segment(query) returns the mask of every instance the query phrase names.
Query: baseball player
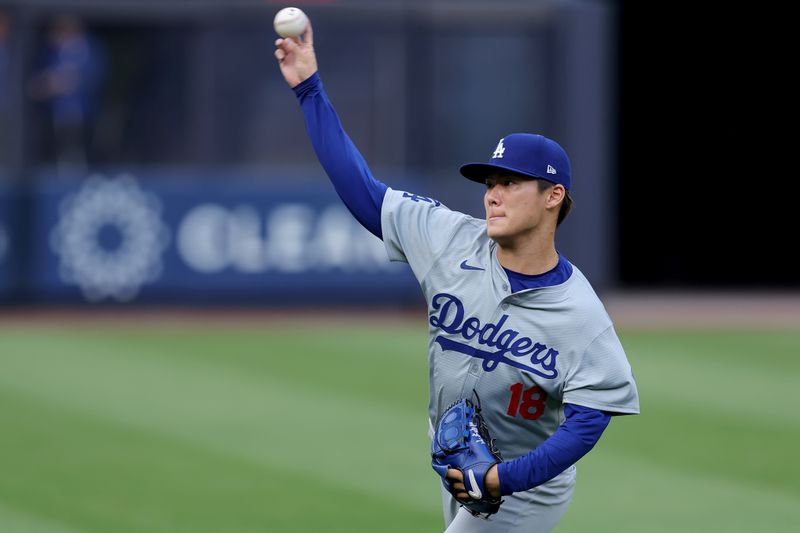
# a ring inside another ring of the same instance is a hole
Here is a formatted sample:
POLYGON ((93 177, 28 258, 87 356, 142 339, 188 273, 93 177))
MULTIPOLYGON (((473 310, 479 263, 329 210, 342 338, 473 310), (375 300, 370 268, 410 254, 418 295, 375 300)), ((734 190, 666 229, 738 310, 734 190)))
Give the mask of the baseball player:
POLYGON ((326 94, 319 75, 313 45, 313 31, 310 24, 301 38, 277 39, 275 52, 282 74, 299 99, 309 135, 320 162, 346 206, 363 226, 383 240, 391 260, 407 262, 418 279, 428 306, 429 420, 434 428, 446 408, 458 399, 478 395, 483 414, 504 460, 487 471, 484 481, 486 492, 505 501, 487 520, 474 516, 458 503, 476 495, 466 489, 461 470, 447 469, 446 478, 456 492, 442 491, 446 533, 546 532, 556 526, 568 507, 575 483, 575 463, 595 445, 613 415, 639 413, 638 394, 629 363, 607 313, 584 275, 554 248, 555 230, 570 210, 571 171, 567 155, 557 143, 542 136, 518 132, 500 139, 487 162, 466 164, 459 169, 467 179, 484 184, 485 221, 451 210, 435 199, 389 188, 373 177, 363 158, 344 131, 326 94))

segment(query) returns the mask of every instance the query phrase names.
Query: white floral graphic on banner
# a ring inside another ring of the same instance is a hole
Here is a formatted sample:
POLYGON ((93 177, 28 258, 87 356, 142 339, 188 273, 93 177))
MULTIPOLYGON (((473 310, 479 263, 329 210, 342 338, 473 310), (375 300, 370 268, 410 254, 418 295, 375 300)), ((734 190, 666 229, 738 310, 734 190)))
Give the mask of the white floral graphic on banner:
POLYGON ((162 221, 160 201, 153 194, 143 191, 133 177, 125 175, 110 180, 98 175, 87 179, 78 192, 65 198, 60 206, 58 222, 51 235, 51 244, 54 251, 60 258, 59 275, 65 283, 78 285, 87 299, 95 302, 109 298, 122 302, 133 300, 144 285, 157 279, 162 271, 162 255, 169 242, 168 229, 162 221))

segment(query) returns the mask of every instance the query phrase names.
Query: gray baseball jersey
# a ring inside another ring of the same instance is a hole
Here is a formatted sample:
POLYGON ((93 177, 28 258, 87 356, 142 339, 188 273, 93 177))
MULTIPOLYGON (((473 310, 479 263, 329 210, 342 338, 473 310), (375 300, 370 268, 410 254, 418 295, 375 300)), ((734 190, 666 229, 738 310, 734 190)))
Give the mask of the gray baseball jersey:
MULTIPOLYGON (((639 413, 638 395, 631 369, 608 314, 583 274, 576 268, 563 284, 512 293, 506 273, 496 258, 496 244, 486 234, 486 222, 452 210, 432 199, 390 189, 383 200, 381 219, 383 238, 390 260, 408 262, 421 286, 428 308, 429 342, 429 416, 434 425, 450 403, 478 392, 486 421, 505 460, 513 459, 534 449, 562 424, 564 402, 622 414, 639 413)), ((572 487, 575 471, 574 466, 539 488, 556 505, 572 487)))

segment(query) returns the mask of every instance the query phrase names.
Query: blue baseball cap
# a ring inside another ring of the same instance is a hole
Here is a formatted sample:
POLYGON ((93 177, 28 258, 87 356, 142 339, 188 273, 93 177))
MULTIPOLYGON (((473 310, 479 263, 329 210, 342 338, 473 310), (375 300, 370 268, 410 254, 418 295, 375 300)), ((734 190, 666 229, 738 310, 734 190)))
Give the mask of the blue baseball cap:
POLYGON ((563 148, 556 142, 541 135, 525 133, 513 133, 501 139, 487 163, 469 163, 461 166, 460 171, 463 176, 473 181, 483 183, 489 175, 497 173, 511 173, 545 180, 562 185, 569 191, 571 187, 571 167, 569 159, 563 148))

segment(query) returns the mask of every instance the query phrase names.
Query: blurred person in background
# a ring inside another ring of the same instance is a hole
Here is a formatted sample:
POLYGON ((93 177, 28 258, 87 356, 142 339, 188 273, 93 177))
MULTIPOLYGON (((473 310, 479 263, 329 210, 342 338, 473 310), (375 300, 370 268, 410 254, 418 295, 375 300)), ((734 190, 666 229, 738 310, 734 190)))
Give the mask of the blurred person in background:
POLYGON ((99 46, 87 33, 82 22, 74 16, 64 15, 54 19, 48 30, 39 70, 35 73, 28 86, 30 98, 42 104, 45 115, 45 134, 49 136, 49 149, 45 149, 45 158, 53 160, 58 167, 71 167, 86 168, 91 159, 92 133, 99 92, 104 78, 105 69, 103 52, 99 46))

